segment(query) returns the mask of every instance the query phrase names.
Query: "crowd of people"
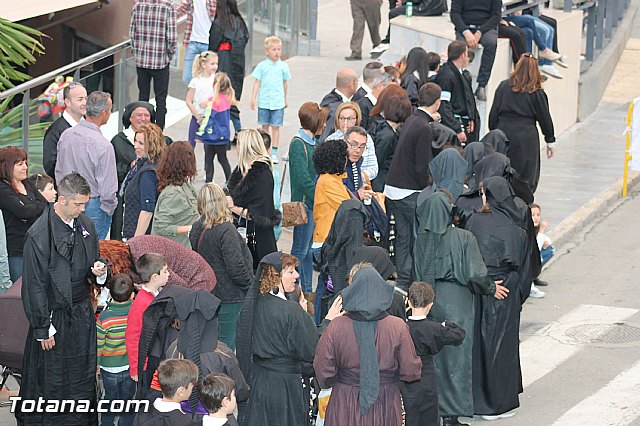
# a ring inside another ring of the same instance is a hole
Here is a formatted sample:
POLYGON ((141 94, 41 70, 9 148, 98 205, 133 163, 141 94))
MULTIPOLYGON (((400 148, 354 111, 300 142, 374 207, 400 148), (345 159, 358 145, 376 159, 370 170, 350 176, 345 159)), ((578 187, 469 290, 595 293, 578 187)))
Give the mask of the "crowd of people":
MULTIPOLYGON (((147 399, 152 406, 146 413, 86 412, 34 412, 17 407, 18 424, 114 424, 162 424, 319 425, 460 425, 459 417, 478 415, 490 421, 515 415, 522 387, 518 346, 520 315, 527 297, 544 297, 539 271, 554 253, 539 206, 533 203, 540 173, 539 125, 547 143, 547 157, 554 156, 554 130, 537 57, 521 54, 510 77, 499 85, 489 116, 488 132, 481 140, 476 98, 466 73, 472 41, 486 43, 492 34, 474 26, 449 45, 445 63, 436 53, 413 47, 399 68, 370 62, 361 75, 348 68, 338 71, 335 87, 319 102, 305 102, 298 110, 300 127, 289 145, 291 208, 281 206, 278 145, 291 72, 281 56, 282 43, 276 36, 265 39, 265 58, 253 72, 252 108, 257 107, 259 129, 241 129, 237 100, 242 92, 243 54, 248 35, 234 0, 186 2, 176 11, 189 15, 184 80, 189 85, 185 100, 193 115, 186 140, 175 142, 163 134, 165 106, 159 98, 157 108, 147 102, 150 80, 161 98, 172 50, 167 46, 160 61, 137 59, 140 100, 127 105, 121 118, 125 129, 108 142, 99 129, 110 119, 111 95, 73 83, 64 88, 65 112, 48 129, 44 139, 44 172, 29 177, 27 152, 17 147, 0 148, 0 291, 19 286, 28 323, 20 396, 23 400, 54 399, 88 400, 147 399), (294 224, 291 254, 279 251, 277 242, 283 220, 294 224), (198 189, 195 146, 204 143, 205 184, 198 189), (224 171, 225 182, 214 182, 213 162, 216 155, 224 171), (233 140, 239 160, 233 170, 226 155, 233 140), (215 23, 203 33, 203 15, 215 23), (96 387, 96 370, 103 388, 99 396, 96 387)), ((158 13, 175 20, 176 9, 163 1, 136 1, 131 28, 136 57, 154 52, 135 44, 149 16, 158 13)), ((162 43, 176 43, 171 30, 162 43)))

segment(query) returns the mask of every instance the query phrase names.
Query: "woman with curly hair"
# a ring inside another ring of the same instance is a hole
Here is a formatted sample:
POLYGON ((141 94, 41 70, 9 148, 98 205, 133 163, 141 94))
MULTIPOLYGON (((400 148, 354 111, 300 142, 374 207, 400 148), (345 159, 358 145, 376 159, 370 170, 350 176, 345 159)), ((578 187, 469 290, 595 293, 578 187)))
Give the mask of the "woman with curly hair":
POLYGON ((525 53, 518 62, 509 79, 502 81, 496 90, 488 122, 490 130, 498 129, 503 130, 510 142, 507 155, 511 161, 511 165, 519 174, 521 179, 527 182, 530 192, 535 193, 538 184, 540 173, 540 150, 539 135, 536 123, 539 123, 546 142, 546 154, 549 159, 553 157, 555 148, 555 139, 553 122, 550 114, 547 96, 541 84, 541 76, 537 59, 529 53, 525 53))
POLYGON ((135 165, 129 172, 122 185, 125 207, 123 229, 123 236, 127 239, 138 235, 149 234, 151 230, 151 224, 158 196, 158 180, 156 172, 157 164, 167 147, 162 131, 159 126, 150 123, 141 126, 136 130, 134 138, 134 146, 137 160, 135 165))
POLYGON ((230 210, 240 217, 239 222, 244 224, 246 219, 247 243, 252 254, 254 269, 256 269, 261 258, 270 253, 277 251, 276 241, 273 227, 281 222, 281 212, 275 209, 273 195, 274 189, 273 166, 264 144, 263 139, 258 130, 248 129, 240 132, 237 137, 238 165, 230 176, 228 187, 231 196, 227 198, 230 210))
POLYGON ((196 175, 196 161, 193 149, 187 141, 178 141, 171 144, 161 157, 156 170, 160 194, 157 200, 154 213, 151 234, 160 235, 173 240, 188 248, 192 248, 189 239, 189 233, 194 222, 198 218, 196 192, 192 182, 196 175))
POLYGON ((281 252, 275 252, 264 257, 261 261, 253 282, 243 302, 238 321, 237 344, 237 355, 241 370, 250 385, 251 392, 247 406, 240 404, 239 409, 239 424, 248 426, 267 425, 300 426, 309 424, 308 412, 310 403, 305 397, 301 379, 300 362, 312 362, 318 340, 318 333, 313 321, 306 311, 306 300, 302 297, 299 303, 287 300, 285 293, 293 292, 298 274, 295 270, 299 263, 297 257, 281 252))

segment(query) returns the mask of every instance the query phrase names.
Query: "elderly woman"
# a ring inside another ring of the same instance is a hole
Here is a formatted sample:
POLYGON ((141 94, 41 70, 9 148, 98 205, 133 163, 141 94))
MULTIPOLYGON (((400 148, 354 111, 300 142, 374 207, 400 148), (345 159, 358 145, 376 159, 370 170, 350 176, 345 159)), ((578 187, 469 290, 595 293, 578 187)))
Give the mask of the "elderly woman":
POLYGON ((307 102, 301 106, 298 112, 301 127, 290 143, 289 150, 291 201, 298 201, 304 203, 309 223, 294 227, 291 253, 300 260, 300 284, 303 291, 308 296, 312 291, 313 258, 312 251, 313 232, 315 224, 313 218, 314 197, 317 175, 313 160, 313 156, 316 146, 316 137, 321 134, 325 126, 327 110, 312 102, 307 102))
POLYGON ((157 164, 167 147, 162 131, 156 124, 144 124, 135 131, 135 148, 137 160, 135 165, 129 172, 122 185, 124 190, 125 212, 124 216, 123 237, 127 239, 138 235, 149 234, 151 230, 151 224, 158 196, 158 180, 156 172, 157 164))
POLYGON ((2 211, 6 232, 7 250, 10 278, 13 283, 22 275, 23 263, 23 248, 26 232, 42 213, 47 205, 47 201, 34 187, 28 179, 27 153, 21 148, 11 146, 0 149, 0 207, 2 211))
POLYGON ((419 380, 421 373, 421 361, 417 356, 407 325, 402 319, 388 315, 386 311, 391 306, 394 289, 372 268, 363 268, 356 273, 351 284, 342 293, 343 307, 347 315, 333 319, 321 337, 316 350, 314 368, 321 388, 333 388, 326 413, 325 426, 343 425, 358 426, 402 426, 402 410, 398 380, 409 381, 419 380))
POLYGON ((513 166, 523 180, 527 182, 530 192, 535 193, 539 181, 540 171, 540 146, 538 130, 536 124, 539 123, 547 144, 546 149, 547 158, 551 158, 554 154, 555 139, 553 122, 550 114, 548 99, 541 85, 541 76, 537 60, 534 56, 527 52, 519 60, 509 79, 502 81, 496 90, 489 118, 489 129, 502 129, 510 142, 507 154, 513 166))
MULTIPOLYGON (((361 110, 358 104, 354 102, 346 102, 339 105, 336 111, 335 116, 334 128, 338 130, 327 137, 325 141, 332 140, 338 140, 343 139, 348 129, 354 126, 360 126, 362 121, 362 115, 361 110)), ((374 143, 372 137, 367 135, 366 147, 363 153, 363 159, 362 168, 368 175, 370 179, 375 179, 378 174, 378 165, 374 143)))
POLYGON ((243 303, 238 322, 237 355, 241 370, 250 384, 251 392, 247 409, 240 407, 238 423, 249 426, 271 425, 294 426, 309 425, 308 415, 309 401, 305 399, 300 372, 300 362, 312 362, 318 339, 318 333, 313 321, 306 311, 306 300, 301 298, 300 303, 288 300, 284 294, 294 291, 298 274, 295 269, 298 265, 298 260, 292 255, 275 252, 266 256, 261 260, 253 283, 243 303))
POLYGON ((273 172, 273 166, 264 144, 261 134, 257 130, 249 129, 239 133, 237 139, 238 165, 232 173, 228 185, 230 195, 227 199, 230 210, 239 217, 240 224, 246 220, 247 236, 247 243, 252 254, 254 269, 258 266, 260 259, 270 253, 277 251, 276 241, 273 227, 281 222, 281 214, 274 206, 273 190, 274 186, 273 172))
POLYGON ((198 216, 196 205, 197 197, 192 182, 196 175, 196 163, 194 151, 187 141, 179 141, 171 144, 162 156, 157 166, 158 188, 160 195, 157 200, 152 223, 152 234, 163 236, 173 240, 190 249, 189 233, 193 223, 198 216))
POLYGON ((213 293, 221 301, 218 326, 219 339, 226 343, 231 349, 235 351, 236 324, 242 301, 253 279, 253 262, 251 254, 245 242, 237 231, 233 223, 233 217, 227 206, 226 196, 222 188, 213 182, 204 185, 198 193, 198 210, 200 217, 194 224, 190 236, 191 243, 194 251, 198 252, 207 262, 215 272, 219 283, 213 293))

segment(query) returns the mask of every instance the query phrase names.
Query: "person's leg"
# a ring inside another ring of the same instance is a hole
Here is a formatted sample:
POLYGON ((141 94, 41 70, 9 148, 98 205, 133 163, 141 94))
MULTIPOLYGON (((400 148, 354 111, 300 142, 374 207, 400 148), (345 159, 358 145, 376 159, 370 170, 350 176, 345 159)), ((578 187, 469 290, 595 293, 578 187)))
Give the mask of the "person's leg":
POLYGON ((388 211, 394 215, 396 228, 395 233, 395 258, 397 273, 397 287, 407 291, 411 282, 412 261, 413 237, 413 228, 416 206, 417 192, 401 200, 392 200, 387 198, 388 211))
MULTIPOLYGON (((137 383, 130 377, 129 370, 118 373, 120 376, 120 394, 119 399, 128 400, 132 400, 135 398, 136 388, 137 383)), ((129 412, 127 413, 122 413, 119 417, 118 426, 132 426, 135 418, 136 413, 129 412)))
MULTIPOLYGON (((100 372, 102 378, 104 390, 104 400, 114 400, 119 399, 119 394, 118 373, 111 373, 101 369, 100 372)), ((101 415, 101 426, 112 426, 115 424, 115 420, 116 414, 111 412, 102 412, 101 415)))
POLYGON ((240 117, 240 112, 237 106, 236 105, 232 105, 230 111, 230 118, 234 128, 234 132, 237 133, 241 131, 242 127, 240 117))
POLYGON ((93 221, 97 231, 99 239, 102 240, 106 239, 107 234, 109 230, 111 223, 111 217, 105 212, 100 208, 100 197, 94 197, 89 200, 86 205, 85 210, 85 214, 93 221))
POLYGON ((353 21, 352 36, 350 42, 350 48, 353 56, 362 56, 362 43, 364 34, 365 18, 364 12, 362 6, 362 2, 365 0, 350 0, 351 10, 353 21))
POLYGON ((379 45, 381 41, 379 28, 381 21, 381 3, 377 0, 367 0, 364 13, 365 18, 369 32, 373 47, 375 47, 379 45))
POLYGON ((185 85, 188 85, 192 78, 192 71, 193 63, 195 56, 199 54, 197 43, 191 41, 185 49, 185 55, 183 65, 183 69, 182 80, 185 85))
POLYGON ((559 53, 558 46, 558 39, 557 22, 555 19, 545 15, 540 15, 539 18, 541 20, 547 24, 552 28, 554 32, 553 41, 551 45, 549 45, 553 51, 559 53))
POLYGON ((166 105, 166 101, 168 93, 169 81, 170 74, 169 71, 169 64, 164 68, 156 71, 153 79, 156 104, 156 124, 162 129, 164 129, 167 110, 166 105))
POLYGON ((139 92, 138 99, 140 101, 148 101, 150 96, 150 89, 151 77, 148 69, 136 67, 137 77, 137 84, 139 92))
POLYGON ((8 256, 8 262, 10 278, 11 282, 14 283, 22 276, 23 272, 23 256, 8 256))
POLYGON ((277 154, 279 143, 280 127, 284 126, 283 125, 284 117, 284 108, 277 110, 272 110, 270 118, 271 130, 271 146, 273 154, 277 154))
POLYGON ((309 219, 307 224, 294 227, 293 234, 293 241, 291 249, 291 254, 299 259, 300 263, 299 269, 301 289, 304 293, 308 293, 312 292, 313 262, 313 256, 311 247, 312 243, 314 228, 313 214, 312 210, 305 206, 306 212, 309 219))
POLYGON ((199 128, 199 124, 198 124, 196 119, 193 115, 190 121, 188 132, 188 141, 195 150, 197 134, 195 133, 197 132, 199 128))
POLYGON ((500 25, 498 29, 498 33, 500 38, 505 38, 509 39, 510 45, 512 52, 512 59, 515 66, 522 54, 527 52, 525 45, 526 36, 523 30, 516 26, 508 25, 500 25))
MULTIPOLYGON (((322 299, 324 295, 325 291, 325 277, 321 271, 318 276, 317 284, 315 292, 314 305, 314 320, 318 326, 322 322, 323 318, 321 318, 321 309, 322 299)), ((321 264, 321 247, 316 248, 312 248, 312 255, 316 262, 316 263, 321 264)))
POLYGON ((204 161, 205 175, 205 182, 208 183, 212 182, 214 173, 214 159, 216 152, 215 145, 208 144, 204 144, 205 157, 204 161))
POLYGON ((543 266, 552 258, 555 253, 555 247, 553 246, 549 246, 540 250, 541 260, 541 266, 543 266))
POLYGON ((231 173, 231 169, 230 164, 227 158, 227 151, 228 143, 223 145, 214 145, 215 155, 217 155, 217 159, 223 169, 225 177, 225 182, 228 181, 231 173))
MULTIPOLYGON (((535 29, 538 34, 539 38, 543 41, 545 48, 549 48, 553 45, 554 33, 553 28, 540 19, 535 19, 534 21, 535 29)), ((542 60, 541 65, 548 63, 550 64, 553 63, 549 60, 542 60)))
POLYGON ((242 305, 241 303, 224 303, 220 305, 218 317, 218 332, 219 334, 218 339, 226 344, 233 351, 235 350, 237 321, 239 312, 242 305))
POLYGON ((497 28, 489 30, 481 36, 480 43, 483 48, 482 57, 477 79, 478 86, 482 87, 486 86, 490 77, 496 54, 498 33, 497 28))

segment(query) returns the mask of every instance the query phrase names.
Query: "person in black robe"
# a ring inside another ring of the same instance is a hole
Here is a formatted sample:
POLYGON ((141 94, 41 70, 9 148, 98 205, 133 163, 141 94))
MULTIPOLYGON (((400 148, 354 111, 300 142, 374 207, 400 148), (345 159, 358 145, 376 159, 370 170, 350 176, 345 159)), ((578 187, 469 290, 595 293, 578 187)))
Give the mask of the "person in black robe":
POLYGON ((473 347, 473 382, 474 413, 492 418, 510 416, 519 405, 518 395, 522 392, 522 384, 519 351, 519 334, 522 288, 530 286, 533 276, 537 244, 528 235, 527 219, 531 220, 528 214, 528 208, 523 201, 517 198, 506 179, 497 176, 485 179, 479 184, 484 206, 468 220, 467 229, 474 234, 489 275, 493 280, 502 281, 502 286, 509 288, 509 295, 501 301, 491 296, 477 295, 475 299, 475 329, 473 347))
MULTIPOLYGON (((215 20, 211 24, 209 36, 209 50, 218 53, 218 72, 225 72, 229 77, 238 102, 241 98, 245 74, 245 49, 250 37, 248 29, 238 9, 236 0, 225 0, 217 4, 215 20)), ((232 104, 230 113, 235 133, 242 130, 240 118, 240 112, 236 104, 232 104)))
MULTIPOLYGON (((29 324, 29 331, 26 339, 23 364, 23 373, 19 396, 24 400, 38 400, 39 396, 47 400, 87 400, 95 409, 96 399, 96 373, 97 363, 96 322, 90 298, 91 285, 87 278, 96 275, 98 284, 104 284, 107 276, 106 261, 99 260, 99 242, 96 229, 91 219, 81 212, 89 199, 90 187, 86 180, 76 172, 62 178, 58 187, 58 201, 54 207, 49 207, 27 232, 24 250, 24 273, 22 277, 22 302, 29 324)), ((22 412, 22 405, 18 404, 16 415, 19 425, 93 425, 97 424, 97 414, 76 412, 22 412)))
POLYGON ((458 416, 472 416, 474 412, 473 401, 472 363, 474 332, 474 294, 492 295, 501 300, 507 295, 508 290, 492 280, 487 274, 475 237, 468 231, 451 226, 453 206, 451 202, 451 196, 444 190, 438 190, 417 207, 416 239, 413 258, 414 276, 416 280, 432 283, 435 293, 435 302, 429 317, 437 322, 452 321, 465 329, 467 336, 462 344, 456 347, 446 346, 435 359, 436 371, 439 387, 439 409, 445 425, 459 425, 458 416))
POLYGON ((471 85, 459 70, 468 66, 468 52, 466 42, 460 40, 450 43, 448 49, 448 61, 442 65, 435 79, 435 83, 439 85, 442 90, 440 111, 442 123, 456 132, 459 141, 463 144, 468 142, 477 141, 480 127, 480 119, 471 85))
POLYGON ((438 323, 426 318, 433 305, 435 295, 431 286, 423 282, 414 282, 409 290, 409 303, 412 313, 407 324, 417 353, 422 362, 422 373, 419 381, 411 382, 401 382, 400 384, 405 410, 405 426, 440 426, 440 419, 438 405, 438 386, 433 358, 445 345, 460 345, 465 337, 465 330, 456 324, 451 322, 438 323))
POLYGON ((526 54, 521 57, 509 79, 502 81, 496 90, 491 110, 489 116, 489 129, 502 129, 510 142, 508 153, 512 165, 527 184, 531 193, 535 193, 540 178, 540 145, 537 124, 538 122, 547 143, 547 158, 551 158, 554 154, 555 139, 553 122, 550 114, 548 99, 541 85, 541 76, 537 61, 531 54, 526 54))
POLYGON ((432 177, 432 184, 420 193, 417 200, 417 205, 419 205, 438 189, 445 189, 452 195, 454 204, 464 189, 464 180, 467 168, 467 163, 456 148, 447 148, 437 155, 429 164, 429 170, 432 177))
POLYGON ((300 362, 312 362, 318 340, 318 333, 315 323, 305 310, 300 303, 287 300, 285 294, 293 291, 298 274, 295 269, 299 261, 293 256, 276 251, 264 257, 260 262, 254 281, 245 298, 238 318, 237 341, 237 354, 240 368, 250 385, 250 392, 248 404, 240 404, 238 421, 241 426, 263 426, 267 425, 298 426, 309 425, 309 400, 305 397, 300 370, 300 362))

